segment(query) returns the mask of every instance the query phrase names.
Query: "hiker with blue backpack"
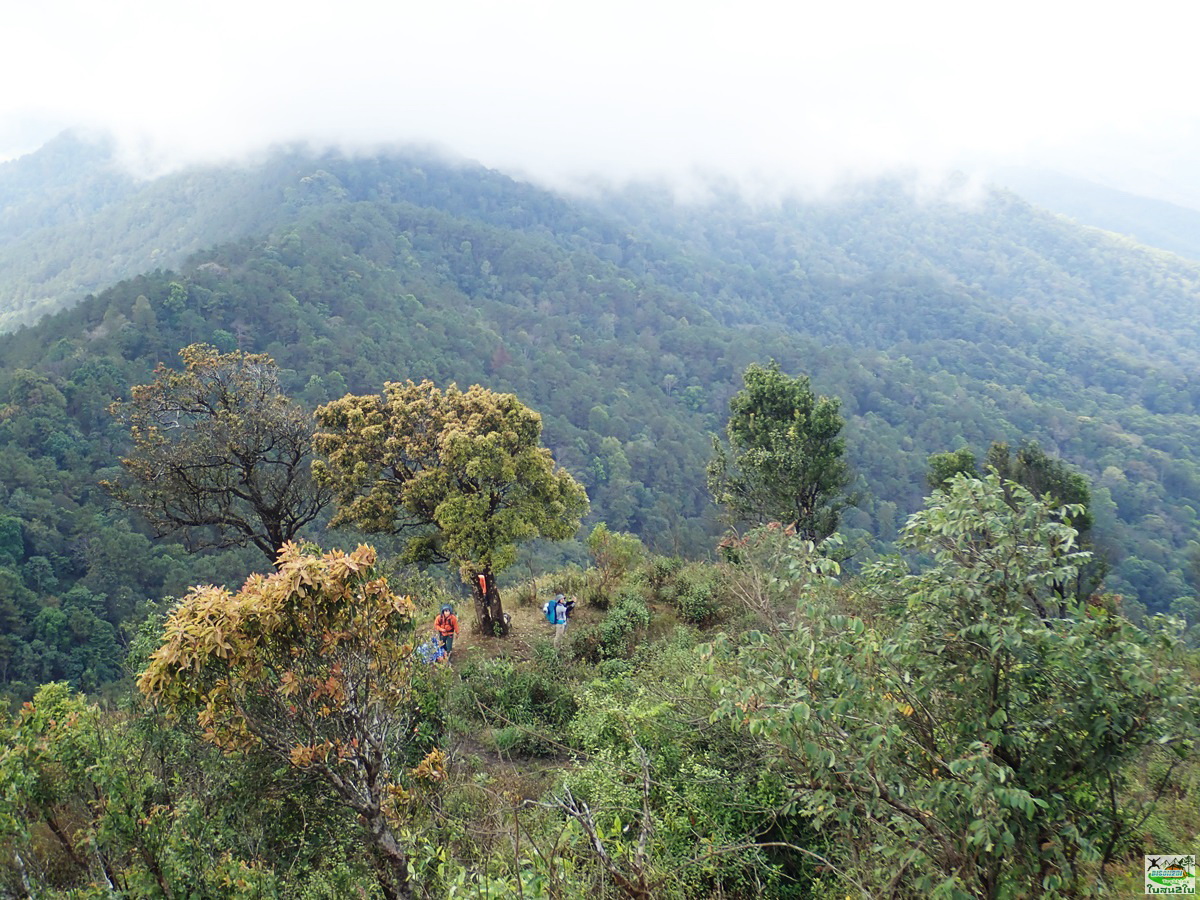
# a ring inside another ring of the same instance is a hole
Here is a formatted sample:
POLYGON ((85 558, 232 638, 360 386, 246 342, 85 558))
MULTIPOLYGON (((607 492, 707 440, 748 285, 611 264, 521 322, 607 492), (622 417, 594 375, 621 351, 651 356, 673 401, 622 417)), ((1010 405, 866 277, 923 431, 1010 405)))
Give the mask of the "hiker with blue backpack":
POLYGON ((553 600, 546 603, 543 608, 547 621, 555 627, 554 644, 557 648, 566 629, 569 616, 574 604, 574 600, 568 600, 563 593, 557 593, 553 600))

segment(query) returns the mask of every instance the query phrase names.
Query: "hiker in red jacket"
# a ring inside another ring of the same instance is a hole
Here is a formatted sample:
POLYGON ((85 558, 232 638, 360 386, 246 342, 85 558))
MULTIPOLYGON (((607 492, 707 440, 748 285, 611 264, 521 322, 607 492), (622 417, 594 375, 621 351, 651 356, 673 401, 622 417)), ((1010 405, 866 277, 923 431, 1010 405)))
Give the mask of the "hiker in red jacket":
POLYGON ((459 623, 451 605, 444 604, 434 623, 441 645, 445 652, 448 660, 452 651, 454 640, 459 635, 459 623))

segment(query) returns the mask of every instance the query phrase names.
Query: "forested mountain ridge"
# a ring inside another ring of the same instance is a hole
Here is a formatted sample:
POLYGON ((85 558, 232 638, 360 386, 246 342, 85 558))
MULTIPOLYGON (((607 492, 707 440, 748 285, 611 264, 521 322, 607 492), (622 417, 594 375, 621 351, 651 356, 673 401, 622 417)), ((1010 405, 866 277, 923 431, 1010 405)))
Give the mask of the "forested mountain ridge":
POLYGON ((1034 438, 1093 479, 1097 540, 1115 564, 1109 585, 1157 610, 1195 589, 1188 563, 1200 500, 1200 421, 1189 377, 1200 353, 1195 312, 1200 273, 1188 263, 1064 223, 1008 195, 990 195, 975 204, 917 199, 901 184, 881 183, 827 202, 751 205, 729 196, 692 206, 644 190, 585 201, 561 197, 480 168, 397 154, 357 159, 291 153, 265 163, 259 202, 279 191, 264 217, 283 224, 194 255, 178 272, 154 271, 123 282, 0 342, 0 612, 12 637, 6 679, 32 684, 64 676, 94 687, 116 674, 112 629, 143 604, 203 579, 232 583, 254 560, 235 554, 187 558, 175 545, 152 543, 98 491, 97 480, 113 474, 124 443, 106 408, 191 342, 270 353, 283 368, 287 389, 310 407, 353 392, 377 392, 386 380, 427 378, 513 391, 544 416, 546 443, 589 490, 593 520, 638 533, 660 552, 707 552, 720 528, 704 487, 704 465, 746 364, 771 358, 842 400, 848 448, 865 499, 843 522, 848 536, 883 549, 925 493, 925 459, 933 452, 1034 438))
MULTIPOLYGON (((649 203, 634 194, 616 208, 655 235, 673 235, 692 251, 725 265, 722 287, 735 289, 766 316, 804 315, 807 328, 834 339, 882 347, 932 332, 952 338, 988 337, 1018 310, 1044 325, 1057 323, 1144 356, 1154 365, 1189 357, 1200 348, 1200 324, 1194 314, 1200 270, 1196 264, 1090 229, 1076 228, 1008 193, 998 191, 956 200, 953 190, 920 200, 904 181, 883 181, 835 195, 822 202, 785 201, 774 208, 724 202, 719 216, 706 217, 677 204, 649 203), (919 318, 906 322, 912 332, 872 332, 859 313, 891 286, 892 292, 940 291, 954 293, 962 312, 938 308, 940 324, 919 318), (848 315, 838 315, 847 300, 855 305, 848 315), (981 329, 974 320, 978 315, 990 315, 981 329)), ((1015 343, 1020 323, 1015 321, 995 335, 997 343, 1015 343)))
POLYGON ((65 133, 32 154, 0 165, 0 332, 31 323, 46 314, 79 302, 84 295, 156 267, 178 265, 190 254, 238 236, 263 232, 290 217, 283 190, 295 182, 288 170, 277 165, 218 168, 193 167, 154 179, 136 177, 115 158, 112 146, 65 133))

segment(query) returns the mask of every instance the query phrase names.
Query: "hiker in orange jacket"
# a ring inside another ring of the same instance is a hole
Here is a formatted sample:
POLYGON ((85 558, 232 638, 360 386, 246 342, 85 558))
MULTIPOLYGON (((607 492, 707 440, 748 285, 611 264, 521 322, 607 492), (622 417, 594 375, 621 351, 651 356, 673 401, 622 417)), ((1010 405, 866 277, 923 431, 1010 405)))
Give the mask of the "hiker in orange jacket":
POLYGON ((435 620, 434 625, 442 647, 448 659, 452 651, 454 640, 459 635, 459 623, 451 605, 444 604, 435 620))

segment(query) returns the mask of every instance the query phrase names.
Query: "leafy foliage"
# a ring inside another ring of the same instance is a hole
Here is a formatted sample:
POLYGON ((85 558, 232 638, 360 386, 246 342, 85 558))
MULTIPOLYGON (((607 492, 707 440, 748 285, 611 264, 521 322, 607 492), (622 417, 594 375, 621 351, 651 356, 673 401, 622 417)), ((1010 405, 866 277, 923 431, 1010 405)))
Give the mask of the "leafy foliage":
POLYGON ((576 699, 557 661, 519 665, 510 660, 469 661, 460 671, 462 683, 454 688, 451 704, 466 721, 490 728, 497 750, 508 753, 516 751, 528 756, 553 755, 561 750, 550 735, 560 734, 576 710, 576 699))
POLYGON ((651 614, 645 602, 636 592, 624 591, 610 607, 599 626, 599 651, 601 659, 618 659, 628 656, 637 640, 651 621, 651 614))
POLYGON ((612 594, 625 577, 645 558, 646 551, 642 542, 636 535, 612 531, 602 522, 594 526, 587 539, 588 549, 594 561, 598 577, 596 585, 589 587, 589 598, 591 603, 601 608, 607 608, 612 594))
POLYGON ((1117 803, 1129 765, 1147 745, 1172 745, 1186 758, 1196 738, 1197 690, 1179 658, 1179 643, 1169 632, 1143 633, 1103 608, 1075 606, 1069 618, 1046 621, 1036 612, 1085 557, 1064 517, 1078 510, 1047 507, 1018 485, 991 476, 981 481, 958 475, 907 525, 903 543, 933 559, 927 571, 912 573, 898 560, 879 564, 866 575, 866 594, 891 614, 875 623, 844 612, 824 581, 833 565, 816 557, 812 545, 798 544, 795 571, 802 600, 793 627, 770 634, 751 634, 743 645, 715 658, 725 676, 714 686, 719 713, 776 749, 794 794, 789 808, 802 810, 846 848, 834 865, 872 895, 999 896, 1029 888, 1048 894, 1075 890, 1089 862, 1110 862, 1140 814, 1117 803))
POLYGON ((318 558, 289 543, 280 554, 278 573, 250 578, 237 596, 215 586, 193 589, 167 621, 161 647, 153 653, 137 684, 144 693, 175 713, 193 710, 207 740, 228 751, 259 748, 326 784, 340 802, 363 818, 369 845, 381 862, 382 885, 388 895, 406 896, 408 855, 394 834, 413 795, 405 784, 411 776, 438 780, 443 758, 435 748, 408 776, 406 766, 414 765, 412 737, 419 714, 414 701, 412 643, 404 641, 411 631, 413 607, 408 597, 397 597, 373 571, 375 552, 364 545, 349 555, 335 550, 318 558))
MULTIPOLYGON (((1091 492, 1087 478, 1060 459, 1048 455, 1036 441, 1025 441, 1013 452, 1007 444, 998 442, 991 444, 984 462, 988 471, 996 473, 1005 484, 1018 484, 1039 497, 1048 497, 1052 503, 1074 508, 1069 524, 1076 529, 1080 547, 1091 555, 1080 563, 1072 583, 1058 583, 1057 592, 1063 599, 1069 592, 1075 601, 1085 601, 1099 588, 1109 567, 1105 559, 1100 557, 1094 544, 1092 532, 1095 520, 1091 505, 1091 492)), ((935 454, 929 458, 928 483, 935 489, 946 489, 956 474, 978 477, 974 454, 966 447, 952 453, 935 454)), ((1066 606, 1061 601, 1053 606, 1058 613, 1065 613, 1066 606)), ((1015 506, 1016 500, 1010 497, 1009 503, 1015 506)))
POLYGON ((363 853, 345 836, 352 833, 352 820, 330 805, 324 793, 286 771, 279 773, 253 753, 234 769, 208 747, 136 704, 119 714, 105 712, 59 683, 43 686, 0 731, 0 884, 13 896, 68 897, 111 895, 150 897, 223 896, 241 898, 339 898, 373 880, 357 860, 363 853), (267 861, 290 860, 288 872, 267 861))
POLYGON ((635 883, 654 897, 768 896, 806 897, 813 867, 795 852, 769 845, 787 837, 808 839, 804 825, 795 817, 777 815, 786 787, 761 755, 720 724, 705 722, 708 701, 699 678, 703 667, 690 639, 678 632, 646 654, 637 677, 624 676, 591 680, 579 690, 579 709, 569 725, 569 738, 587 757, 562 779, 575 819, 590 817, 599 843, 608 859, 606 867, 627 883, 621 896, 636 897, 635 883))
POLYGON ((716 501, 727 505, 734 520, 759 524, 775 519, 791 526, 807 539, 821 540, 836 531, 840 511, 853 501, 844 493, 852 478, 843 457, 845 446, 841 433, 844 424, 837 399, 815 396, 806 377, 793 378, 783 373, 774 361, 767 367, 752 364, 744 374, 745 388, 730 401, 730 418, 727 426, 728 448, 714 442, 714 458, 709 467, 709 485, 716 501))

